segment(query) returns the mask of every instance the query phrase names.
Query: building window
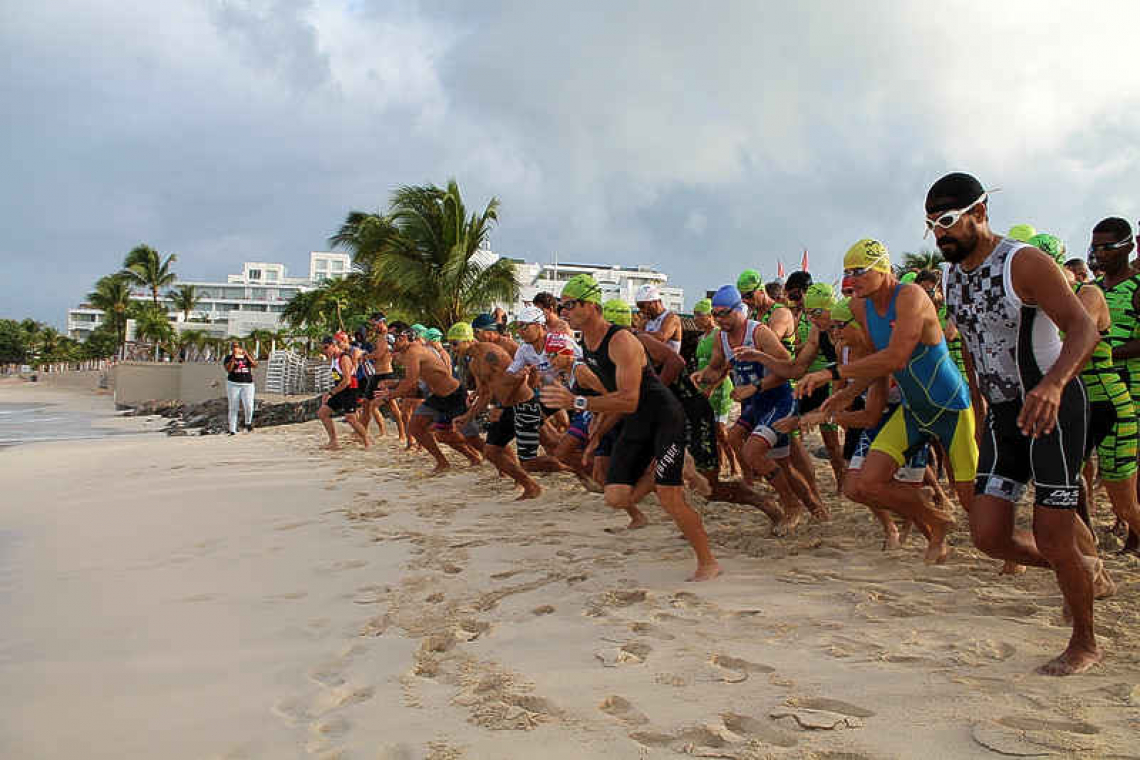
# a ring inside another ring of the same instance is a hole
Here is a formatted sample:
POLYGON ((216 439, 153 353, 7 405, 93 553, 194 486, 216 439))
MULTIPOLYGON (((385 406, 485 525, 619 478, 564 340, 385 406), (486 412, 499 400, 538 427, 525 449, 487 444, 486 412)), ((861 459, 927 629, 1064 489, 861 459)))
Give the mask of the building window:
POLYGON ((344 262, 340 260, 335 260, 331 262, 331 272, 344 272, 344 262))
POLYGON ((262 273, 260 269, 249 269, 249 279, 253 280, 257 280, 261 279, 262 273))
POLYGON ((265 280, 268 282, 278 282, 278 272, 275 270, 267 270, 265 274, 265 280))

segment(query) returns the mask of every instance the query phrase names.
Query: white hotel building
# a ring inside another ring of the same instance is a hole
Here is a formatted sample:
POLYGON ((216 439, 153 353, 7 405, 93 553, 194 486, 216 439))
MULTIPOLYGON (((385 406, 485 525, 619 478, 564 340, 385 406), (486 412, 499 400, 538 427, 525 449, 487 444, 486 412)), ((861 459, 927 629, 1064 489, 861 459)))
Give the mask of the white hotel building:
POLYGON ((663 307, 681 313, 684 309, 684 289, 667 286, 668 276, 648 266, 624 267, 619 265, 572 263, 537 263, 507 258, 516 265, 516 276, 520 289, 519 301, 511 305, 500 304, 513 317, 540 292, 549 292, 558 297, 566 281, 579 274, 590 274, 598 281, 603 293, 603 300, 620 299, 633 306, 637 290, 642 286, 648 284, 656 286, 661 294, 663 307))
MULTIPOLYGON (((344 277, 351 269, 351 258, 347 253, 311 252, 308 277, 288 278, 285 264, 266 262, 244 262, 241 274, 229 274, 225 282, 200 281, 179 279, 174 287, 192 285, 201 299, 187 322, 183 313, 176 310, 164 294, 160 294, 159 301, 167 309, 169 318, 177 330, 194 329, 207 331, 212 337, 245 336, 255 329, 276 331, 284 326, 281 314, 289 300, 298 293, 313 289, 326 279, 344 277)), ((70 337, 83 340, 103 321, 103 312, 85 304, 67 311, 67 333, 70 337)), ((150 292, 136 286, 132 293, 132 300, 151 301, 150 292)), ((133 319, 128 324, 128 339, 133 339, 133 319)))

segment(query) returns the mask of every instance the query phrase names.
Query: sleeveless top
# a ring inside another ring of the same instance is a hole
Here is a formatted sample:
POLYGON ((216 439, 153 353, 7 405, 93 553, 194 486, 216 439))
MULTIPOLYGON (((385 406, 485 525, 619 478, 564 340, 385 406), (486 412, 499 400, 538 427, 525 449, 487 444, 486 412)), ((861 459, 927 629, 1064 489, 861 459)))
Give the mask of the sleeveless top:
MULTIPOLYGON (((773 311, 777 308, 787 308, 778 303, 774 303, 762 314, 757 313, 757 321, 762 324, 769 326, 773 311)), ((794 356, 795 346, 795 330, 792 334, 779 339, 789 353, 794 356)))
MULTIPOLYGON (((722 350, 731 367, 731 378, 735 386, 755 385, 759 389, 764 378, 769 374, 769 370, 760 362, 746 361, 735 358, 733 350, 729 343, 727 332, 719 329, 722 350)), ((768 399, 791 393, 791 385, 787 380, 774 387, 756 394, 745 400, 745 405, 763 398, 768 399)), ((754 320, 747 320, 745 328, 745 334, 740 347, 756 348, 754 332, 760 323, 754 320)))
POLYGON ((1038 307, 1024 304, 1014 291, 1011 270, 1014 255, 1026 244, 1003 237, 985 261, 970 272, 963 271, 959 265, 952 265, 947 272, 946 299, 947 309, 970 353, 981 391, 991 403, 1021 400, 1025 392, 1035 386, 1052 366, 1060 354, 1062 344, 1058 328, 1038 307))
MULTIPOLYGON (((819 345, 818 350, 807 371, 812 372, 824 369, 827 365, 836 361, 836 352, 829 335, 825 330, 819 330, 819 345)), ((808 341, 813 324, 807 314, 802 313, 797 328, 797 348, 808 341)))
MULTIPOLYGON (((616 377, 617 367, 609 355, 609 345, 613 336, 623 328, 617 325, 611 325, 596 350, 591 350, 583 339, 582 346, 583 360, 597 376, 608 392, 615 392, 617 388, 616 377)), ((638 409, 640 410, 649 396, 655 392, 670 393, 654 373, 646 355, 646 362, 642 369, 638 409)))
MULTIPOLYGON (((644 328, 644 332, 655 332, 660 330, 666 318, 675 312, 669 310, 665 310, 659 315, 647 321, 644 328)), ((675 352, 680 353, 681 345, 681 341, 674 339, 663 341, 675 352)))
MULTIPOLYGON (((1133 306, 1134 294, 1140 286, 1140 275, 1133 275, 1111 288, 1105 288, 1103 279, 1097 281, 1105 295, 1112 321, 1107 337, 1107 342, 1110 347, 1114 348, 1128 342, 1140 339, 1140 314, 1133 306)), ((1114 360, 1114 367, 1121 380, 1128 386, 1133 399, 1140 399, 1140 357, 1126 359, 1114 360)))
MULTIPOLYGON (((1095 345, 1089 360, 1080 373, 1080 378, 1087 390, 1090 403, 1112 401, 1129 392, 1116 371, 1113 362, 1112 349, 1107 340, 1111 329, 1100 331, 1100 337, 1095 345)), ((1073 284, 1074 293, 1079 293, 1084 285, 1078 282, 1073 284)))
MULTIPOLYGON (((331 360, 330 370, 333 383, 333 387, 340 384, 344 378, 339 364, 340 358, 339 356, 331 360)), ((355 388, 359 387, 355 372, 349 380, 348 388, 355 388)))
MULTIPOLYGON (((945 413, 956 413, 970 407, 969 387, 954 365, 943 336, 936 345, 927 345, 919 341, 904 367, 891 373, 902 394, 902 402, 920 423, 931 424, 945 413)), ((901 282, 893 292, 885 315, 879 315, 870 299, 865 300, 865 316, 868 332, 876 350, 881 351, 887 347, 897 318, 896 304, 898 295, 902 288, 901 282)))

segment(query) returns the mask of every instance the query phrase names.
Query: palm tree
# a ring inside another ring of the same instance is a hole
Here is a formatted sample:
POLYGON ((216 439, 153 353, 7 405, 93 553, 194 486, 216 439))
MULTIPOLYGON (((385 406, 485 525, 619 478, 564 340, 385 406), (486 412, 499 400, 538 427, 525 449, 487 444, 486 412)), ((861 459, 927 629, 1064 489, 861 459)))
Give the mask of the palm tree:
POLYGON ((194 349, 194 361, 200 361, 202 353, 209 339, 209 334, 206 330, 192 329, 180 331, 177 336, 177 343, 180 355, 184 350, 189 357, 189 350, 194 349))
POLYGON ((146 305, 137 309, 135 317, 137 338, 154 343, 154 360, 158 361, 160 348, 173 342, 175 337, 174 330, 170 323, 167 313, 160 306, 146 305))
POLYGON ((160 254, 148 245, 140 244, 131 250, 126 256, 121 274, 130 282, 146 287, 151 291, 154 305, 159 307, 159 290, 173 285, 177 277, 170 267, 177 259, 176 255, 172 254, 162 261, 160 254))
POLYGON ((126 279, 118 274, 101 277, 95 284, 95 288, 87 297, 88 303, 104 312, 104 323, 114 329, 118 338, 118 345, 121 353, 125 347, 128 312, 131 303, 130 298, 130 286, 126 279))
POLYGON ((486 244, 492 224, 497 221, 499 200, 492 198, 481 214, 467 214, 457 183, 452 179, 445 190, 435 186, 402 187, 395 192, 391 201, 391 212, 387 218, 369 222, 358 212, 352 212, 332 242, 348 247, 350 243, 360 248, 360 279, 367 284, 368 294, 373 300, 386 302, 425 324, 451 325, 489 307, 496 301, 515 301, 519 296, 513 263, 502 259, 488 266, 477 259, 475 254, 486 244), (398 234, 393 236, 384 224, 390 224, 398 234), (353 230, 362 230, 356 239, 349 235, 353 230), (377 252, 370 248, 374 243, 382 246, 377 252))
POLYGON ((175 290, 167 292, 167 296, 176 310, 182 312, 185 321, 190 321, 190 314, 201 300, 194 285, 181 285, 175 290))
POLYGON ((923 269, 938 270, 943 262, 943 258, 939 251, 925 250, 917 252, 904 252, 901 264, 895 265, 896 273, 900 275, 908 271, 925 270, 923 269))
POLYGON ((274 331, 263 329, 255 329, 250 331, 245 341, 247 349, 257 359, 267 358, 268 354, 275 342, 277 335, 274 331), (254 344, 253 349, 249 350, 248 344, 251 340, 254 344))

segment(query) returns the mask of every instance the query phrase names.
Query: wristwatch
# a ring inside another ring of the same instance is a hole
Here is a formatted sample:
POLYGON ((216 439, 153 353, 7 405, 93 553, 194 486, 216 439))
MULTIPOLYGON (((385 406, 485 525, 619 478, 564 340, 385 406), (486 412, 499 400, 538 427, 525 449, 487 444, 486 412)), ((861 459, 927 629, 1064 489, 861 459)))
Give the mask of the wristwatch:
POLYGON ((827 367, 831 375, 834 380, 838 380, 842 379, 840 373, 839 366, 835 363, 830 363, 827 367))
POLYGON ((573 409, 576 411, 587 411, 587 398, 583 396, 575 396, 573 402, 573 409))

